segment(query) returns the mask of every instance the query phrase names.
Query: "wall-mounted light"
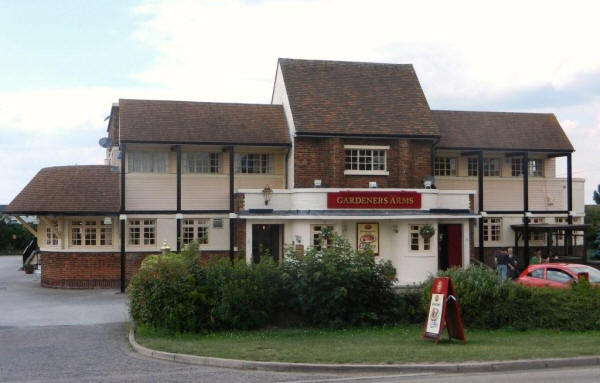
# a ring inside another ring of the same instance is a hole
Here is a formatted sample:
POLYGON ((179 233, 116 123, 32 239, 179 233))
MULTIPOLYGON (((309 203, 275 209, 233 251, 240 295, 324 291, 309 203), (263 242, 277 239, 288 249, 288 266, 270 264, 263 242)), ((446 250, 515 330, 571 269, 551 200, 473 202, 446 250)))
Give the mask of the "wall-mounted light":
POLYGON ((314 179, 314 187, 317 188, 321 188, 322 186, 322 180, 320 179, 314 179))
POLYGON ((262 192, 265 204, 267 206, 271 198, 273 190, 271 189, 269 185, 266 185, 262 192))
POLYGON ((424 177, 423 182, 425 189, 430 189, 433 187, 434 183, 434 177, 430 175, 428 175, 424 177))
POLYGON ((103 224, 106 225, 112 225, 112 218, 110 217, 105 217, 103 221, 103 224))
POLYGON ((369 188, 377 188, 377 182, 375 181, 369 181, 369 188))
POLYGON ((119 216, 119 220, 122 221, 126 221, 127 219, 127 215, 125 214, 120 214, 119 216))

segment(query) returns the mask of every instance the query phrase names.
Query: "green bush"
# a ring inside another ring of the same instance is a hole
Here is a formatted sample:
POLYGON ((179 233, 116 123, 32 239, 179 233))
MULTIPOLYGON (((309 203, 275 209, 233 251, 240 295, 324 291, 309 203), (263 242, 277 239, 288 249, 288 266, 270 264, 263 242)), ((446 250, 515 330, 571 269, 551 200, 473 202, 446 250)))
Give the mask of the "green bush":
POLYGON ((187 260, 183 256, 176 254, 152 255, 145 258, 139 270, 132 279, 127 289, 130 305, 130 314, 135 321, 155 327, 177 332, 194 331, 206 328, 206 321, 210 322, 209 308, 212 301, 206 291, 202 291, 196 285, 187 260))
MULTIPOLYGON (((441 277, 451 277, 458 302, 463 323, 466 327, 479 328, 513 328, 523 330, 542 328, 546 329, 577 330, 596 329, 600 324, 600 288, 590 286, 587 282, 579 282, 568 289, 559 289, 522 286, 511 281, 499 282, 495 271, 472 265, 469 269, 451 269, 437 274, 441 277)), ((422 307, 427 310, 433 277, 423 285, 423 294, 422 307)))
POLYGON ((290 288, 290 308, 294 310, 310 325, 335 327, 387 323, 396 319, 399 310, 398 299, 392 289, 396 272, 390 261, 375 261, 372 251, 354 251, 348 242, 332 233, 329 244, 326 248, 317 246, 310 248, 304 256, 297 258, 293 251, 289 250, 287 256, 288 260, 283 267, 286 283, 290 288))
MULTIPOLYGON (((25 248, 34 238, 34 236, 20 224, 12 223, 5 223, 4 220, 0 219, 0 254, 17 254, 22 253, 25 248), (12 238, 14 234, 15 239, 12 238)), ((35 227, 37 225, 31 225, 35 227)))

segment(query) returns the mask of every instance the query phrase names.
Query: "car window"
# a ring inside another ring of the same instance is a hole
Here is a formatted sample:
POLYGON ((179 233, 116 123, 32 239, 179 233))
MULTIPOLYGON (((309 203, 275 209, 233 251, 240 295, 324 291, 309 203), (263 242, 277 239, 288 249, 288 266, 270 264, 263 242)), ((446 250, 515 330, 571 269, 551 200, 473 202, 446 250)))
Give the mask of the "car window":
POLYGON ((543 279, 543 269, 540 268, 538 269, 533 270, 526 275, 533 278, 535 278, 543 279))
POLYGON ((587 272, 589 275, 589 282, 594 283, 600 283, 600 271, 592 267, 581 265, 583 266, 571 267, 568 268, 576 274, 583 272, 587 272))
POLYGON ((568 273, 557 269, 548 269, 547 271, 547 275, 546 279, 552 281, 562 283, 566 283, 574 280, 573 279, 568 273))

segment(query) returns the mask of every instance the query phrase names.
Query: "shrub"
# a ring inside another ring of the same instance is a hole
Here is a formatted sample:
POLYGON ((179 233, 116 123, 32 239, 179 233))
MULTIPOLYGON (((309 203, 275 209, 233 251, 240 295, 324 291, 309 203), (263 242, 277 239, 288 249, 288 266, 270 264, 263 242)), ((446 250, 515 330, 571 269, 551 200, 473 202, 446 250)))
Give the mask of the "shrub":
POLYGON ((396 318, 398 307, 398 299, 392 289, 396 272, 390 261, 377 262, 370 250, 362 251, 353 250, 348 242, 335 234, 331 234, 330 243, 326 248, 318 246, 310 248, 304 256, 298 258, 291 248, 287 252, 287 260, 283 266, 285 283, 290 289, 290 305, 309 325, 337 327, 352 325, 381 324, 392 321, 396 318))
MULTIPOLYGON (((600 324, 600 288, 593 287, 583 280, 570 288, 562 289, 531 287, 515 284, 510 281, 500 282, 493 270, 473 266, 467 269, 450 269, 437 274, 441 277, 451 277, 458 301, 462 320, 465 326, 475 328, 513 328, 523 330, 541 328, 567 330, 583 330, 597 328, 600 324)), ((422 307, 427 310, 433 277, 424 284, 422 307)))
POLYGON ((135 321, 156 327, 178 332, 193 331, 205 328, 210 316, 210 308, 212 300, 205 290, 197 287, 194 282, 194 278, 190 271, 188 260, 177 254, 170 254, 166 255, 153 255, 146 257, 139 270, 132 279, 127 289, 130 305, 130 314, 135 321))

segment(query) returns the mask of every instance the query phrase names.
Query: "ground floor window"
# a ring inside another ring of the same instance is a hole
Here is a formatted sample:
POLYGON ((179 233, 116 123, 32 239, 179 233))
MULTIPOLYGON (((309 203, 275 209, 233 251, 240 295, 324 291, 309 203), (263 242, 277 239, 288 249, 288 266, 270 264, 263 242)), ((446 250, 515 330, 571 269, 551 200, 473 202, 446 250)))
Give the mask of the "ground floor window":
POLYGON ((410 225, 409 235, 410 251, 419 251, 421 250, 426 251, 430 250, 431 246, 431 237, 426 238, 420 235, 420 231, 423 226, 421 225, 410 225))
POLYGON ((112 224, 106 224, 101 220, 71 220, 71 246, 112 246, 113 242, 112 240, 113 234, 112 224))
POLYGON ((50 227, 47 227, 46 230, 46 245, 51 246, 58 246, 58 236, 54 233, 50 227))
POLYGON ((156 220, 152 219, 134 219, 128 221, 128 232, 129 236, 128 245, 156 245, 156 220))
POLYGON ((313 246, 318 249, 330 247, 333 243, 333 240, 330 234, 334 231, 334 225, 311 225, 312 245, 313 246))
POLYGON ((209 219, 184 219, 182 223, 183 227, 182 234, 182 240, 183 244, 188 244, 193 241, 198 241, 199 244, 208 244, 208 239, 209 219))
POLYGON ((502 218, 486 218, 483 220, 484 236, 484 242, 493 241, 500 241, 502 236, 501 234, 502 230, 502 218))

